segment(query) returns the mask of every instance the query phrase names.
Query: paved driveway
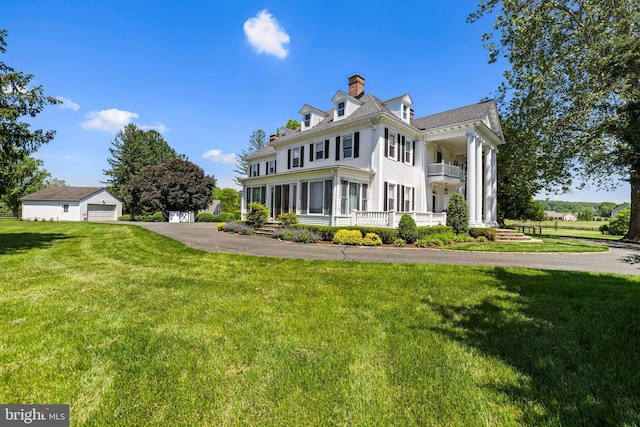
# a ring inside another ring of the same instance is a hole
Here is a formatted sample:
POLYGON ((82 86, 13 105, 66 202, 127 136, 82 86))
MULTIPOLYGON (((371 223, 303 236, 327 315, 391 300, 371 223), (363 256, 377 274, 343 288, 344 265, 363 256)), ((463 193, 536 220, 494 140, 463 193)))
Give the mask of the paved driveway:
POLYGON ((190 247, 206 251, 244 254, 269 257, 328 260, 403 263, 423 263, 498 266, 502 267, 513 266, 540 269, 603 272, 636 275, 640 274, 640 264, 631 264, 622 260, 623 257, 634 256, 640 258, 640 246, 618 242, 598 242, 609 246, 610 251, 606 253, 548 253, 544 254, 532 253, 488 253, 455 251, 431 249, 372 247, 303 244, 283 241, 266 237, 254 236, 245 236, 217 231, 216 223, 148 223, 137 222, 131 223, 182 242, 190 247))

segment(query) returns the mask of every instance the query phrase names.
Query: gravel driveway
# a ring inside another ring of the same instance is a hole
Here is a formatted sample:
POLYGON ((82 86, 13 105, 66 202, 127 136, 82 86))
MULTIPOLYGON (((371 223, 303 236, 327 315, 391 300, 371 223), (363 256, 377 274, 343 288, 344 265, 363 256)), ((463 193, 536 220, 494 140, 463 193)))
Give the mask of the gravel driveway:
POLYGON ((283 241, 261 236, 246 236, 222 232, 218 232, 215 223, 151 223, 135 222, 130 224, 134 224, 179 241, 190 247, 211 252, 234 253, 269 257, 326 260, 404 263, 423 263, 494 266, 502 267, 513 266, 538 269, 584 271, 614 273, 636 275, 640 274, 640 264, 631 264, 623 260, 624 257, 636 257, 640 260, 640 245, 636 245, 619 242, 601 241, 597 242, 609 247, 611 251, 604 253, 491 253, 409 248, 369 247, 303 244, 283 241))

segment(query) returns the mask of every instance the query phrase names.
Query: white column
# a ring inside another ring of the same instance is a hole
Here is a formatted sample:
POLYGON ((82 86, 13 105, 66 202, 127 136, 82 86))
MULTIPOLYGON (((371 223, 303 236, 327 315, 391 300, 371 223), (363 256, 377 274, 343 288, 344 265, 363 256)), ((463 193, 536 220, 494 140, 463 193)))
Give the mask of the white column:
POLYGON ((490 143, 485 150, 484 177, 484 222, 486 226, 493 226, 492 214, 493 204, 496 195, 492 191, 492 172, 494 152, 493 146, 490 143))
POLYGON ((491 192, 493 196, 493 200, 491 212, 491 220, 494 226, 498 227, 497 214, 497 166, 498 168, 497 159, 497 155, 498 151, 496 146, 493 151, 492 159, 491 178, 491 192))
POLYGON ((476 211, 475 207, 476 199, 474 193, 476 189, 476 170, 475 172, 476 164, 476 151, 475 132, 466 132, 467 142, 467 178, 466 183, 467 201, 469 213, 469 226, 476 226, 476 211))
POLYGON ((482 150, 483 140, 477 136, 476 139, 476 168, 475 195, 476 199, 475 206, 476 211, 475 218, 477 226, 483 226, 482 212, 483 200, 483 165, 482 150))

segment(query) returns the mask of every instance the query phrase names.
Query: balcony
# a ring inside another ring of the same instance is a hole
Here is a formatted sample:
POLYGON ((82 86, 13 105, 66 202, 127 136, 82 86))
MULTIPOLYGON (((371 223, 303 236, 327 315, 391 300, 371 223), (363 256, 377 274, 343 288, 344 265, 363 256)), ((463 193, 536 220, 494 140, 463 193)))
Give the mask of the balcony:
POLYGON ((433 183, 437 182, 445 184, 458 185, 462 184, 464 177, 462 169, 456 166, 443 163, 428 164, 427 169, 427 183, 433 183))

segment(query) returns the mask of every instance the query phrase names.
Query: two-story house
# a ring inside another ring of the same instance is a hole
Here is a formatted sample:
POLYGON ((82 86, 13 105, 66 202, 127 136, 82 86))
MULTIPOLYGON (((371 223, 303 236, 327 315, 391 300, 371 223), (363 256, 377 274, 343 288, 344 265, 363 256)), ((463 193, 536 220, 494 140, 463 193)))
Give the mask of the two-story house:
POLYGON ((242 208, 245 215, 250 202, 259 202, 268 207, 272 219, 285 212, 296 212, 299 222, 320 225, 364 225, 396 227, 402 214, 410 213, 419 225, 446 224, 446 209, 451 195, 454 191, 465 196, 468 205, 470 226, 497 226, 496 198, 497 168, 496 155, 498 146, 504 142, 496 105, 491 100, 420 118, 414 118, 413 100, 409 94, 382 101, 364 91, 364 78, 356 74, 349 78, 349 92, 338 91, 331 100, 333 108, 324 110, 305 104, 300 110, 301 128, 297 130, 282 129, 279 134, 271 137, 269 145, 250 156, 249 175, 243 179, 242 208))

